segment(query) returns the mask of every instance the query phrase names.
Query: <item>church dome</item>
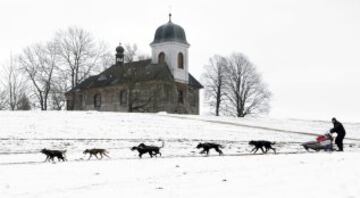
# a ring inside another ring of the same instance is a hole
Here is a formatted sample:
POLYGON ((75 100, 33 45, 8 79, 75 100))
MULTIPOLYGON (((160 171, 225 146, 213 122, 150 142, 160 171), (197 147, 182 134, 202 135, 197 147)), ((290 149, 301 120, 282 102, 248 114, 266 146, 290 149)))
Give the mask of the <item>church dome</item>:
POLYGON ((176 24, 172 23, 171 19, 171 15, 169 15, 169 22, 165 24, 158 27, 155 33, 154 42, 153 40, 152 44, 170 41, 180 42, 181 43, 188 44, 186 40, 185 32, 183 28, 180 26, 176 24))
POLYGON ((116 46, 116 52, 121 54, 124 53, 124 49, 121 45, 121 42, 117 48, 116 46))

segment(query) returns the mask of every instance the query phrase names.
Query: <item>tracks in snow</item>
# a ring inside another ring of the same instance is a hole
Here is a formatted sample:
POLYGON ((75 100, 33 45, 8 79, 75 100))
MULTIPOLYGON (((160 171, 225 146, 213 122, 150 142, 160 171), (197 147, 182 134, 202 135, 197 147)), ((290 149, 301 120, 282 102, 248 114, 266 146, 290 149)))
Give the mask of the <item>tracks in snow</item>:
MULTIPOLYGON (((127 139, 129 138, 121 139, 108 139, 86 138, 87 139, 79 138, 64 138, 66 139, 58 138, 47 138, 43 139, 39 138, 30 138, 28 139, 22 138, 20 139, 8 139, 2 141, 7 142, 8 146, 3 148, 0 152, 0 155, 12 155, 35 154, 39 153, 41 148, 46 147, 51 147, 63 150, 66 149, 72 152, 83 152, 84 148, 94 147, 94 145, 102 145, 100 146, 106 148, 110 151, 118 151, 129 150, 133 146, 137 145, 144 142, 150 144, 157 145, 159 141, 158 139, 127 139), (19 140, 23 142, 23 143, 28 145, 22 145, 16 150, 16 146, 19 140), (36 148, 33 146, 36 145, 36 148)), ((248 141, 238 140, 205 139, 207 140, 195 139, 172 138, 168 139, 163 139, 167 145, 165 149, 171 152, 178 150, 194 150, 198 142, 204 141, 215 142, 223 145, 226 149, 239 151, 238 148, 242 148, 242 153, 248 146, 248 141)), ((294 142, 296 141, 288 142, 280 141, 275 143, 278 148, 284 147, 288 147, 292 148, 297 147, 303 142, 294 142)))
MULTIPOLYGON (((301 154, 308 154, 315 153, 315 152, 298 151, 298 152, 294 151, 290 151, 288 152, 279 152, 276 154, 271 153, 269 154, 261 154, 263 153, 255 154, 249 153, 229 154, 225 154, 220 156, 218 155, 211 155, 207 156, 201 155, 172 155, 160 157, 154 157, 152 158, 148 157, 144 157, 141 159, 137 157, 131 157, 115 158, 100 160, 91 160, 77 159, 69 160, 65 162, 56 162, 52 164, 74 162, 72 163, 79 162, 84 162, 82 163, 93 161, 104 162, 116 160, 147 160, 166 159, 187 158, 200 158, 219 157, 217 158, 226 157, 244 157, 272 155, 276 156, 279 155, 301 154)), ((0 162, 0 166, 17 165, 23 165, 42 164, 47 163, 49 162, 39 161, 22 161, 20 162, 0 162)))
MULTIPOLYGON (((162 116, 176 118, 181 119, 194 120, 212 123, 220 124, 237 126, 263 130, 275 132, 291 134, 296 134, 310 136, 319 136, 320 134, 315 133, 311 133, 299 131, 293 131, 289 130, 279 129, 268 127, 252 125, 237 123, 225 121, 212 120, 201 118, 188 117, 175 115, 160 115, 162 116)), ((347 136, 346 140, 357 141, 359 141, 360 143, 360 139, 358 138, 348 138, 347 136)))

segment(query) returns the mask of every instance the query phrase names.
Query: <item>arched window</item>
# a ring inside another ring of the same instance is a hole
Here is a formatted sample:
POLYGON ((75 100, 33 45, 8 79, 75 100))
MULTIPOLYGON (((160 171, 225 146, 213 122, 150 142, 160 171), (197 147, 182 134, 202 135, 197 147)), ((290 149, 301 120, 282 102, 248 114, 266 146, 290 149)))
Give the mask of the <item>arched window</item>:
POLYGON ((101 106, 101 94, 95 94, 94 97, 94 107, 96 108, 100 108, 101 106))
POLYGON ((178 64, 178 68, 183 69, 184 67, 184 57, 182 53, 180 53, 182 52, 178 53, 177 62, 178 64))
POLYGON ((120 93, 120 105, 126 105, 127 103, 127 90, 121 90, 120 93))
POLYGON ((158 63, 160 64, 165 63, 165 54, 166 53, 162 52, 158 55, 158 63))
POLYGON ((184 91, 180 89, 178 89, 178 103, 183 104, 184 104, 184 91))

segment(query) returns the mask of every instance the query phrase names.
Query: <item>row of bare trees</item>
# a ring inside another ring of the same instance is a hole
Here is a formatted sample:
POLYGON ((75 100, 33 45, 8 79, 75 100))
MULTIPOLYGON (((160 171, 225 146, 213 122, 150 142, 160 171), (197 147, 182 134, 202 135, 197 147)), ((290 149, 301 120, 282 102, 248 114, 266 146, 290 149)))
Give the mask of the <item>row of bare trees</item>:
POLYGON ((262 80, 261 75, 257 72, 256 68, 247 58, 247 57, 240 53, 234 53, 227 57, 216 55, 210 58, 209 63, 205 67, 205 72, 203 75, 203 79, 205 87, 205 96, 211 107, 214 111, 216 116, 223 115, 230 115, 240 117, 244 117, 248 115, 267 113, 270 108, 269 101, 270 103, 271 93, 266 85, 262 80))
POLYGON ((103 42, 98 42, 89 32, 77 27, 71 27, 66 30, 61 30, 56 33, 53 39, 45 42, 40 42, 27 47, 17 56, 16 60, 21 71, 23 71, 28 81, 31 88, 31 95, 35 100, 36 107, 38 107, 42 110, 47 110, 50 105, 52 109, 61 110, 65 104, 65 100, 64 93, 78 85, 84 79, 95 72, 98 72, 103 66, 104 60, 111 56, 110 52, 103 42))
MULTIPOLYGON (((21 110, 31 109, 30 99, 34 107, 43 110, 52 109, 61 110, 65 104, 65 92, 75 87, 82 81, 91 75, 99 72, 114 64, 114 55, 105 43, 97 40, 90 32, 78 27, 69 27, 68 29, 59 31, 55 33, 53 39, 45 42, 39 42, 27 47, 19 54, 11 57, 9 62, 3 65, 0 78, 0 109, 21 110)), ((125 61, 130 62, 147 57, 146 55, 139 55, 136 44, 125 44, 125 61)))
POLYGON ((28 110, 31 108, 29 99, 26 94, 26 80, 19 69, 17 63, 14 61, 11 55, 8 63, 2 65, 0 72, 1 73, 0 78, 0 110, 4 109, 17 110, 28 110))

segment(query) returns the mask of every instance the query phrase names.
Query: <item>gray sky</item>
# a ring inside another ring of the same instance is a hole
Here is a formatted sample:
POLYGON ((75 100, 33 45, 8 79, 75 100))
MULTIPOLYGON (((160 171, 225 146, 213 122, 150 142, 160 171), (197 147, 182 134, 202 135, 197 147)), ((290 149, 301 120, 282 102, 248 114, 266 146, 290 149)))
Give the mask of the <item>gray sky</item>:
POLYGON ((360 0, 225 0, 221 1, 203 0, 133 0, 129 1, 107 0, 0 0, 0 63, 8 59, 11 51, 16 54, 24 47, 30 44, 50 39, 55 31, 74 25, 84 28, 91 32, 98 38, 107 42, 113 48, 120 42, 137 43, 141 51, 150 54, 149 44, 152 40, 157 27, 167 22, 170 5, 173 15, 173 22, 182 26, 186 32, 187 39, 190 44, 190 70, 196 77, 200 77, 204 66, 208 61, 209 57, 215 54, 227 55, 234 51, 244 53, 257 66, 274 95, 270 117, 304 118, 309 119, 329 119, 334 116, 347 121, 360 121, 360 115, 360 8, 360 0))

